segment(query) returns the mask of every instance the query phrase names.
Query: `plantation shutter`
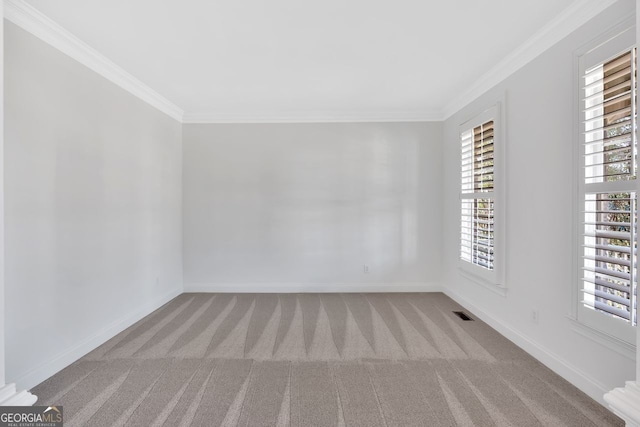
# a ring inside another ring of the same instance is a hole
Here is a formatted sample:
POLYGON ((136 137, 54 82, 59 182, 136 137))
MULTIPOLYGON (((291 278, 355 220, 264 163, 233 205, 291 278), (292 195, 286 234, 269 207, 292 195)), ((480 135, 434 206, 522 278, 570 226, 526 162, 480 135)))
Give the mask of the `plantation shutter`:
POLYGON ((494 233, 494 122, 488 121, 461 134, 461 226, 460 259, 489 270, 494 270, 494 248, 495 244, 494 233))
POLYGON ((636 296, 637 270, 637 192, 636 87, 636 52, 634 48, 608 61, 585 70, 583 78, 583 183, 581 187, 583 210, 583 245, 582 260, 583 305, 635 325, 637 320, 636 296))

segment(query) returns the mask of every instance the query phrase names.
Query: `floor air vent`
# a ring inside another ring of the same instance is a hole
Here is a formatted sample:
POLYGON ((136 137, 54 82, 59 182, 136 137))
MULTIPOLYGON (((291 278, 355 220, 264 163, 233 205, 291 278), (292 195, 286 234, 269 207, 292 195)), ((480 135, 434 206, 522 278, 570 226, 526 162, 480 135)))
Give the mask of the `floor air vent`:
POLYGON ((453 311, 454 315, 455 314, 464 321, 472 321, 474 320, 465 313, 466 312, 460 311, 453 311))

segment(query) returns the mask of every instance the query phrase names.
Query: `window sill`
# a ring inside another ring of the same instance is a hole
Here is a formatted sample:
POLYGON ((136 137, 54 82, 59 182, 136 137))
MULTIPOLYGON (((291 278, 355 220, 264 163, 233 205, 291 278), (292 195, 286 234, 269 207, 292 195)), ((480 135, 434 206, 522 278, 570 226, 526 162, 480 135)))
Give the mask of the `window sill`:
POLYGON ((567 314, 567 319, 569 319, 571 325, 571 329, 578 334, 606 347, 631 360, 636 360, 636 345, 631 344, 588 326, 580 322, 575 318, 567 314))
POLYGON ((462 267, 458 267, 458 270, 461 276, 484 287, 501 296, 506 298, 507 292, 507 287, 492 282, 469 271, 462 267))

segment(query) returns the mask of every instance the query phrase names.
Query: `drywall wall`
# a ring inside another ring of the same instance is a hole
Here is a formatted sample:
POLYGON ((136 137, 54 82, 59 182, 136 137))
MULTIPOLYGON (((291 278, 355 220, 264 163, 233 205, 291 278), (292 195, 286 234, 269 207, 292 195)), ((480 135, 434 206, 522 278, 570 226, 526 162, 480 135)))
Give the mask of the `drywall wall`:
POLYGON ((185 290, 290 292, 321 291, 424 290, 439 282, 440 262, 441 176, 441 123, 326 123, 322 124, 185 124, 183 128, 184 159, 183 252, 185 290))
POLYGON ((445 280, 448 294, 486 320, 494 327, 602 403, 602 394, 634 377, 635 361, 633 350, 627 351, 595 335, 591 338, 570 319, 575 282, 573 256, 575 238, 573 233, 577 219, 572 207, 576 189, 573 175, 574 153, 575 84, 574 52, 586 43, 623 19, 634 16, 634 1, 620 1, 446 121, 444 125, 444 221, 442 233, 446 236, 459 236, 459 164, 460 160, 459 125, 503 96, 506 100, 506 277, 507 293, 505 297, 463 277, 458 270, 458 248, 456 239, 444 239, 445 280), (538 323, 532 320, 532 310, 538 310, 538 323))
POLYGON ((181 249, 181 124, 172 119, 9 22, 5 26, 5 164, 6 242, 6 370, 8 382, 17 381, 19 388, 29 388, 46 378, 170 298, 182 292, 181 249))

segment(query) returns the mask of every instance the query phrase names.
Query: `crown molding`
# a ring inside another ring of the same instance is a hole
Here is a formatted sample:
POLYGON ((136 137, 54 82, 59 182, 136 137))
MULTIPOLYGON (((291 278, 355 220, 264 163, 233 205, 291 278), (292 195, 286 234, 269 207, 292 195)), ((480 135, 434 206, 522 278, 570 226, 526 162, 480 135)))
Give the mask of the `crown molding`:
POLYGON ((447 119, 496 85, 504 80, 548 49, 557 43, 619 0, 576 0, 568 7, 500 62, 494 67, 484 74, 470 86, 442 108, 442 118, 447 119))
POLYGON ((23 0, 4 0, 4 17, 8 20, 79 62, 162 112, 179 121, 182 120, 183 110, 133 76, 49 18, 23 0))
POLYGON ((377 111, 291 111, 220 112, 202 111, 186 112, 149 87, 56 23, 23 0, 3 0, 5 18, 91 69, 147 103, 182 123, 312 123, 335 122, 400 122, 443 121, 460 110, 548 49, 614 3, 619 0, 577 0, 530 38, 448 103, 441 109, 377 111))
POLYGON ((226 123, 333 123, 356 122, 419 122, 440 121, 444 120, 440 110, 410 110, 376 111, 304 111, 240 112, 234 113, 224 112, 185 112, 182 121, 187 124, 226 123))

